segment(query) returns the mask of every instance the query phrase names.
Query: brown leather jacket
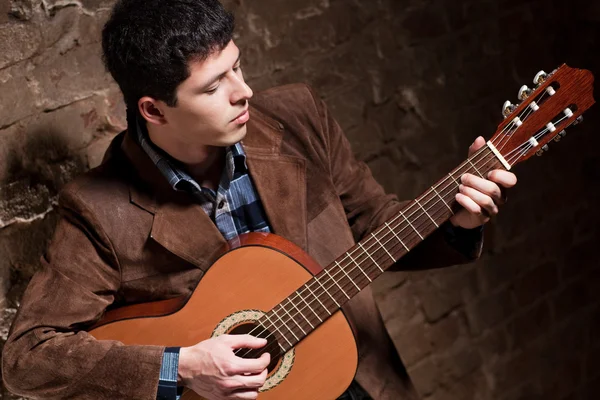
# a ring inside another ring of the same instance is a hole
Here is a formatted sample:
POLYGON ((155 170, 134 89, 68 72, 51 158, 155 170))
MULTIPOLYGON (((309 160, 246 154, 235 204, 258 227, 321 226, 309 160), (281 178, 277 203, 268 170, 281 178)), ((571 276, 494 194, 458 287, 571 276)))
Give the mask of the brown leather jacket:
MULTIPOLYGON (((155 399, 163 348, 154 346, 125 346, 115 341, 97 341, 83 330, 99 319, 108 307, 170 298, 190 293, 225 242, 215 225, 191 197, 173 190, 142 150, 127 133, 122 133, 113 142, 104 163, 72 182, 62 191, 59 202, 61 218, 40 270, 30 282, 3 353, 2 362, 4 381, 8 389, 23 396, 48 398, 115 399, 155 399)), ((306 85, 290 85, 269 90, 253 97, 247 136, 243 141, 250 172, 260 196, 273 232, 293 241, 324 267, 402 207, 394 195, 386 195, 364 164, 356 161, 341 129, 315 94, 306 85)), ((386 331, 370 290, 366 289, 343 308, 356 327, 359 346, 359 367, 356 379, 376 399, 408 399, 417 397, 386 331)), ((459 264, 478 257, 480 249, 468 259, 449 245, 438 230, 395 265, 395 269, 422 269, 459 264)))

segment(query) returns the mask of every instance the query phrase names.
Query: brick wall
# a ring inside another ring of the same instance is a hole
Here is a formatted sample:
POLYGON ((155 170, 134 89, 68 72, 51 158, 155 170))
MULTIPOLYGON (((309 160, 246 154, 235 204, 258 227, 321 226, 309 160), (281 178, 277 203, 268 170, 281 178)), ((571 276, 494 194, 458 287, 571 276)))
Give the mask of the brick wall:
MULTIPOLYGON (((530 83, 538 69, 549 71, 563 62, 600 72, 600 63, 595 57, 600 24, 600 7, 585 1, 443 0, 307 0, 250 2, 229 0, 225 2, 238 17, 237 43, 243 49, 245 76, 254 90, 297 81, 311 83, 325 99, 352 142, 357 156, 366 161, 385 188, 404 198, 415 197, 464 159, 468 146, 478 134, 489 138, 500 121, 500 106, 506 98, 515 101, 519 86, 530 83)), ((377 281, 377 298, 388 327, 420 394, 429 400, 470 399, 595 399, 600 389, 600 292, 598 259, 594 246, 599 238, 600 163, 597 109, 591 110, 584 124, 570 131, 566 139, 551 146, 549 153, 516 168, 520 180, 499 217, 488 226, 485 254, 476 264, 435 271, 390 274, 377 281)), ((98 35, 114 0, 4 0, 0 1, 0 323, 0 347, 4 341, 20 297, 48 241, 57 218, 53 209, 59 189, 72 177, 98 164, 110 139, 124 127, 123 105, 116 87, 101 66, 98 35)), ((13 398, 8 393, 0 391, 0 398, 13 398)))

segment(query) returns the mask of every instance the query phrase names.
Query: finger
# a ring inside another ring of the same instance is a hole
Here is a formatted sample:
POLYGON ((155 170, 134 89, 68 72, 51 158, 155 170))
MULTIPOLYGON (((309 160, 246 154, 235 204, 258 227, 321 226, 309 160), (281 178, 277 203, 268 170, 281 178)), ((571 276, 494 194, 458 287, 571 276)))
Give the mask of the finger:
POLYGON ((459 189, 460 193, 467 197, 479 206, 479 213, 475 208, 475 214, 477 215, 486 214, 487 211, 487 216, 497 215, 498 211, 498 207, 494 202, 491 197, 472 188, 460 184, 459 189))
POLYGON ((485 145, 485 139, 481 136, 480 136, 475 139, 475 141, 470 145, 468 153, 469 157, 482 147, 485 145))
POLYGON ((258 397, 258 391, 256 390, 244 390, 242 391, 236 391, 231 393, 227 398, 227 399, 238 400, 242 400, 257 399, 258 397))
POLYGON ((495 203, 499 205, 504 204, 504 196, 502 191, 500 187, 495 183, 489 180, 483 179, 477 176, 470 174, 465 174, 461 177, 461 181, 464 186, 470 187, 478 191, 487 195, 493 199, 495 203))
POLYGON ((266 380, 268 374, 268 370, 264 369, 260 374, 249 375, 247 376, 243 376, 240 382, 242 387, 248 389, 256 389, 262 387, 266 380))
POLYGON ((236 360, 234 370, 236 374, 259 374, 263 372, 267 367, 270 363, 270 353, 264 353, 258 358, 253 359, 237 358, 236 360))
POLYGON ((492 170, 488 175, 488 179, 492 181, 505 188, 511 188, 516 185, 517 181, 516 175, 510 172, 503 170, 492 170))
POLYGON ((482 223, 487 223, 489 218, 480 206, 467 196, 461 193, 457 193, 455 197, 458 203, 470 213, 478 217, 482 223))
POLYGON ((248 334, 244 334, 242 335, 224 335, 228 344, 235 350, 236 349, 243 348, 258 349, 263 347, 267 344, 267 340, 263 338, 258 338, 248 334))

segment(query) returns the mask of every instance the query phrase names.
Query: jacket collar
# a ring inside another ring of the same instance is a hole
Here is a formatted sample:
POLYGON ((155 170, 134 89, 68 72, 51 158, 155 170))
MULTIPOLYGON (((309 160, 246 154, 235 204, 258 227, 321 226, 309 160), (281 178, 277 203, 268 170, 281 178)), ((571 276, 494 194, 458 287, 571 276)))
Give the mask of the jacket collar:
MULTIPOLYGON (((173 190, 165 178, 136 141, 126 131, 121 144, 121 150, 129 160, 137 173, 137 179, 132 179, 130 185, 130 201, 154 216, 150 237, 173 253, 204 270, 206 270, 226 245, 225 240, 212 221, 189 194, 173 190)), ((246 138, 242 142, 246 155, 250 174, 267 216, 272 232, 290 240, 306 250, 306 202, 305 159, 283 154, 281 150, 284 128, 282 124, 251 106, 246 138)))

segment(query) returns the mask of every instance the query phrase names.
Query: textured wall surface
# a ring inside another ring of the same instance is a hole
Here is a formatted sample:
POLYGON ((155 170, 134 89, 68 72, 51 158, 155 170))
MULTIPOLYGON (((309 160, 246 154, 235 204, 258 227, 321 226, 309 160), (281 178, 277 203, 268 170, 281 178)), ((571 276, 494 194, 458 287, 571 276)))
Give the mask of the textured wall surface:
MULTIPOLYGON (((244 53, 243 64, 247 79, 254 90, 302 80, 314 86, 325 99, 353 144, 357 156, 366 161, 385 188, 403 198, 415 197, 464 159, 469 144, 480 134, 489 139, 501 120, 499 109, 505 99, 516 101, 516 91, 540 69, 549 71, 563 62, 599 73, 600 6, 581 0, 566 2, 538 0, 263 0, 259 1, 229 0, 224 3, 237 13, 238 25, 236 40, 244 53)), ((498 218, 488 226, 485 254, 476 264, 435 271, 388 274, 377 282, 379 304, 389 330, 422 397, 432 400, 471 399, 596 399, 600 390, 600 259, 595 247, 600 237, 600 202, 599 109, 592 109, 583 125, 572 130, 564 141, 552 145, 548 154, 516 168, 520 181, 498 218)), ((57 217, 53 209, 59 189, 77 174, 97 165, 110 139, 125 126, 121 95, 101 65, 99 33, 114 0, 0 0, 0 349, 5 340, 21 296, 50 237, 57 217)), ((0 388, 0 398, 15 398, 0 388)))

